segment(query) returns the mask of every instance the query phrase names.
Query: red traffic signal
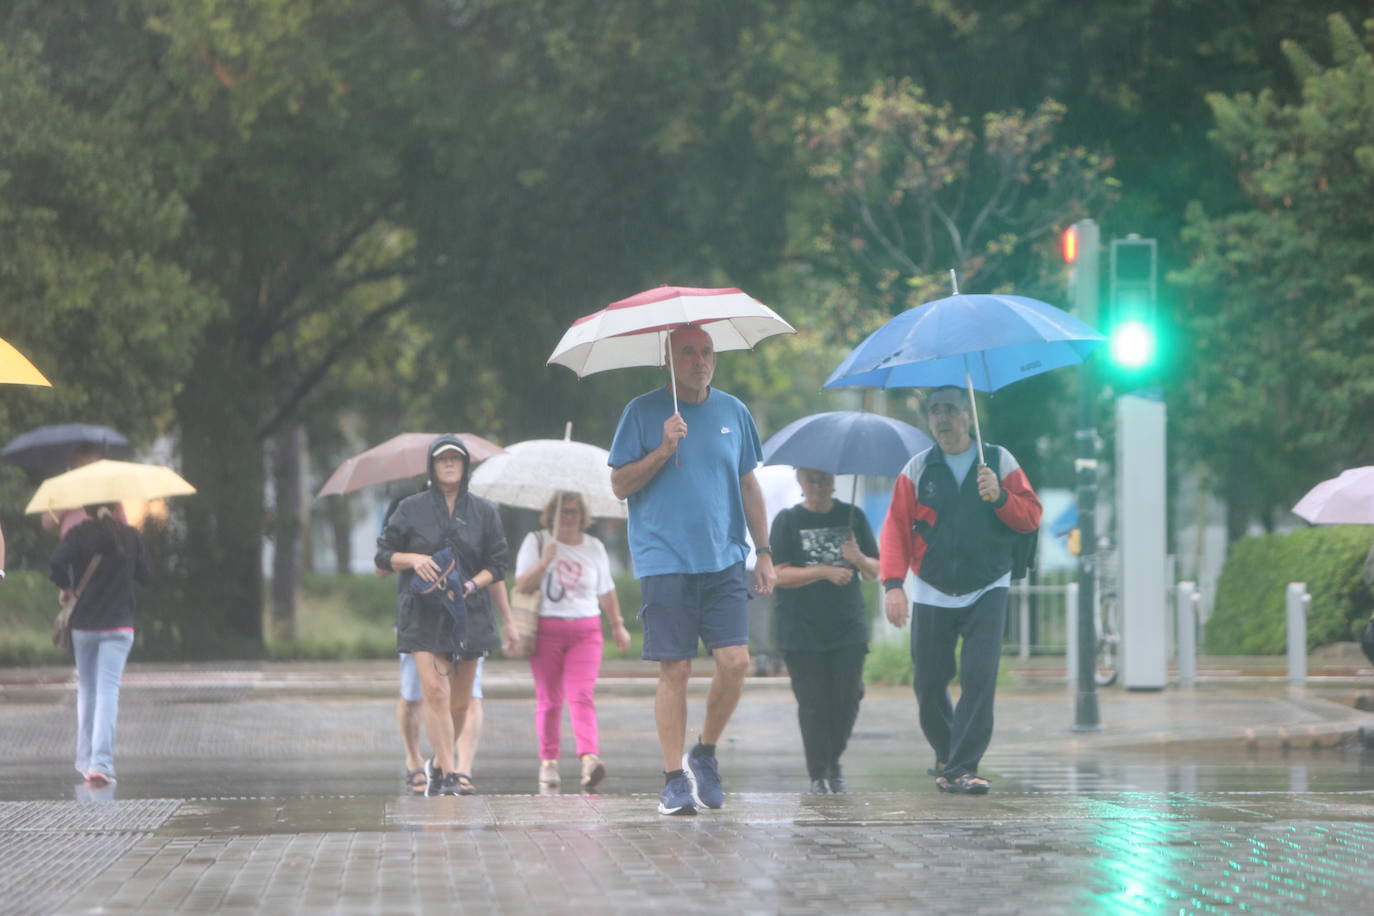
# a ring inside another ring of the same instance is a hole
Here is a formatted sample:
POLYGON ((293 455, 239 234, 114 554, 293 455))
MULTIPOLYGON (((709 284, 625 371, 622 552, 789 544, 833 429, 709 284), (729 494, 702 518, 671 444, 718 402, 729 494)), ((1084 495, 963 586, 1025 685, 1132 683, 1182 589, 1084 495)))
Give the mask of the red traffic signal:
POLYGON ((1077 226, 1073 225, 1063 230, 1060 239, 1060 253, 1065 263, 1074 264, 1078 257, 1078 233, 1077 226))

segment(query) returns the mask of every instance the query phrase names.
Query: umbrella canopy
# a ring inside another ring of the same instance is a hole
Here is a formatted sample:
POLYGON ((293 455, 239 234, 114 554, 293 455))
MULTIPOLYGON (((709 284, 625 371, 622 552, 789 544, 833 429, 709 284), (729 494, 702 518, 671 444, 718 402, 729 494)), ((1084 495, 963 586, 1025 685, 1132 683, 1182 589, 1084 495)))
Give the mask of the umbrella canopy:
POLYGON ((84 506, 120 502, 126 500, 151 500, 195 493, 195 488, 168 467, 103 459, 51 478, 42 483, 24 511, 28 514, 79 508, 84 506))
POLYGON ((831 374, 824 387, 931 387, 972 384, 975 390, 991 392, 1028 377, 1080 362, 1106 340, 1101 334, 1077 318, 1047 303, 1017 295, 955 295, 918 306, 899 314, 870 335, 831 374))
POLYGON ((662 286, 639 293, 576 320, 554 350, 547 363, 566 366, 582 377, 609 369, 664 365, 664 333, 693 324, 710 334, 716 352, 751 348, 760 340, 780 333, 795 333, 795 329, 771 309, 736 288, 706 289, 662 286))
POLYGON ((1346 470, 1335 478, 1324 481, 1311 489, 1292 509, 1294 513, 1313 524, 1374 524, 1374 465, 1346 470))
POLYGON ((610 453, 594 445, 566 440, 530 440, 509 445, 503 454, 494 456, 476 469, 470 481, 470 489, 473 493, 506 505, 541 510, 558 492, 571 491, 583 494, 590 512, 594 517, 627 518, 626 503, 616 498, 611 487, 611 470, 607 463, 610 453))
POLYGON ((966 386, 973 406, 974 434, 983 464, 981 435, 973 390, 993 391, 1030 376, 1080 362, 1106 340, 1099 332, 1060 309, 1038 300, 1008 295, 961 295, 956 290, 955 295, 914 307, 893 318, 864 340, 832 374, 823 387, 911 387, 966 386))
POLYGON ((911 456, 932 446, 932 440, 922 431, 898 420, 874 414, 852 411, 839 411, 811 415, 795 421, 773 435, 763 445, 763 464, 813 468, 830 473, 895 477, 911 456))
POLYGON ((0 383, 17 384, 51 387, 51 384, 35 366, 15 348, 5 340, 0 339, 0 383))
MULTIPOLYGON (((421 476, 427 473, 427 454, 429 445, 438 434, 434 433, 403 433, 344 461, 331 475, 318 492, 317 497, 352 492, 369 486, 421 476)), ((474 465, 503 452, 502 448, 493 442, 471 433, 459 433, 458 436, 468 448, 474 465)))
POLYGON ((21 434, 9 442, 0 453, 0 460, 31 470, 51 472, 65 470, 70 467, 74 451, 80 446, 86 445, 99 447, 103 456, 122 459, 132 457, 132 449, 124 436, 108 426, 78 423, 40 427, 21 434))

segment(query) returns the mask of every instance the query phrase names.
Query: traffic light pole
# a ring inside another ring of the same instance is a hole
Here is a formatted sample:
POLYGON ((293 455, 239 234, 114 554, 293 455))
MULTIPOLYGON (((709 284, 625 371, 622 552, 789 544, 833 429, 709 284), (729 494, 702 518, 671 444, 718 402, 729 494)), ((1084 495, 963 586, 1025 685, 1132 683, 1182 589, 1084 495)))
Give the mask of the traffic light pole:
MULTIPOLYGON (((1098 435, 1095 427, 1097 390, 1091 361, 1080 364, 1078 428, 1076 432, 1076 459, 1077 511, 1079 532, 1077 625, 1078 629, 1078 688, 1076 698, 1074 731, 1090 731, 1101 729, 1096 683, 1096 652, 1098 637, 1095 624, 1097 537, 1095 521, 1096 516, 1098 435)), ((1100 242, 1099 228, 1093 220, 1082 220, 1075 224, 1078 248, 1072 275, 1073 303, 1075 314, 1088 325, 1096 324, 1099 286, 1100 242)))

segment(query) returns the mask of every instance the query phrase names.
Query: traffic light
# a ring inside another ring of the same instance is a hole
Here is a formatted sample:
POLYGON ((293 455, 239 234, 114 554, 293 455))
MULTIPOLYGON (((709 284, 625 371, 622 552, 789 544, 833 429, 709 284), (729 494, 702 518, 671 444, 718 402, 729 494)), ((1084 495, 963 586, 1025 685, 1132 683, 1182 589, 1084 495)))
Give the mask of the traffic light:
POLYGON ((1160 344, 1159 340, 1160 330, 1157 318, 1157 241, 1133 235, 1111 241, 1109 261, 1109 291, 1110 317, 1107 330, 1111 360, 1123 372, 1132 373, 1149 369, 1158 361, 1160 344))

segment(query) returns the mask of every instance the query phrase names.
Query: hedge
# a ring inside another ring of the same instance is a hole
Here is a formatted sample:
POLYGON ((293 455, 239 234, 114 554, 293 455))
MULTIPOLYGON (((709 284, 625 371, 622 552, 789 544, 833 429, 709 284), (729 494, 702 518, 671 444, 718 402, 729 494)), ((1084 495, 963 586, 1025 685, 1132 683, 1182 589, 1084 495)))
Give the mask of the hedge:
POLYGON ((1286 534, 1251 537, 1233 544, 1219 581, 1215 607, 1206 627, 1206 650, 1213 654, 1279 654, 1287 651, 1285 595, 1288 582, 1305 582, 1312 600, 1307 623, 1308 649, 1354 639, 1374 606, 1374 595, 1362 579, 1362 566, 1374 540, 1374 527, 1353 525, 1308 528, 1286 534))

